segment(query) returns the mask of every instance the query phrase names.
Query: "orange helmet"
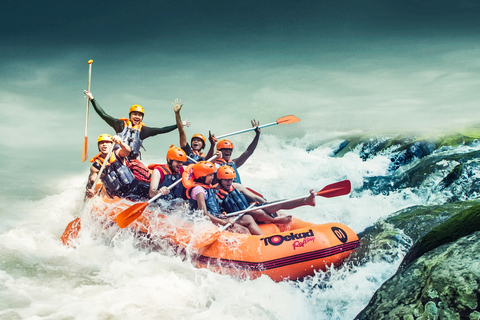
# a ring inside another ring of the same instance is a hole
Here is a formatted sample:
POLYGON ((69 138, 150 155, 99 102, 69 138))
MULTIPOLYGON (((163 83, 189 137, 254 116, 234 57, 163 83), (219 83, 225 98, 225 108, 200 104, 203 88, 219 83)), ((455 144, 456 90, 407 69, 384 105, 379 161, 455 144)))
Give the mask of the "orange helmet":
POLYGON ((233 168, 227 165, 223 165, 225 166, 221 166, 217 171, 217 177, 219 180, 222 179, 234 179, 236 176, 236 174, 233 168))
POLYGON ((187 161, 187 157, 186 154, 181 148, 175 147, 172 144, 167 152, 166 159, 168 160, 174 160, 183 162, 187 161))
POLYGON ((200 161, 195 164, 194 164, 192 168, 195 179, 197 179, 201 177, 204 177, 210 174, 215 173, 216 169, 216 168, 214 164, 208 161, 200 161))
POLYGON ((142 106, 138 105, 132 105, 129 111, 129 114, 135 111, 138 112, 142 113, 143 115, 145 114, 144 109, 142 106))
POLYGON ((203 142, 203 147, 201 148, 205 148, 206 144, 206 139, 202 134, 199 133, 195 134, 194 134, 191 139, 192 142, 194 138, 198 138, 202 140, 203 142))
POLYGON ((234 147, 231 141, 225 139, 221 139, 223 140, 218 141, 216 147, 217 150, 220 150, 224 148, 230 149, 234 149, 234 147))
POLYGON ((111 135, 109 134, 101 134, 98 138, 97 143, 99 143, 103 141, 106 141, 113 142, 113 139, 111 135))

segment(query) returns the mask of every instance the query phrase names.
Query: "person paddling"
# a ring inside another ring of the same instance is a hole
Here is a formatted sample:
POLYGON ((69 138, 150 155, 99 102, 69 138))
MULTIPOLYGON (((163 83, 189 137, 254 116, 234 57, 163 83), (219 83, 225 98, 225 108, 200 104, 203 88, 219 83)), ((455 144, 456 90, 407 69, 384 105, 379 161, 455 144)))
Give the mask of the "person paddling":
MULTIPOLYGON (((150 182, 150 171, 137 159, 140 155, 140 149, 144 140, 155 135, 167 133, 176 129, 177 125, 172 125, 159 128, 146 126, 142 121, 145 114, 144 108, 139 105, 132 105, 129 111, 129 118, 115 118, 107 114, 100 106, 93 96, 91 92, 84 90, 85 94, 91 102, 96 112, 107 124, 111 126, 122 139, 122 140, 128 144, 131 150, 130 154, 126 157, 127 165, 132 171, 136 178, 141 181, 146 182, 150 182)), ((189 126, 186 121, 184 125, 189 126)))
POLYGON ((165 196, 159 197, 167 200, 180 199, 184 198, 185 189, 181 183, 176 186, 171 190, 167 188, 181 178, 184 170, 183 165, 187 160, 187 156, 183 150, 172 145, 167 152, 166 156, 167 164, 150 164, 148 168, 153 170, 152 177, 151 177, 149 193, 150 197, 154 197, 161 192, 165 196))
POLYGON ((201 161, 193 165, 190 165, 191 171, 185 171, 182 179, 184 186, 187 190, 186 194, 191 203, 194 210, 199 210, 215 224, 224 226, 231 222, 232 229, 239 233, 248 233, 247 229, 234 222, 234 219, 227 219, 223 218, 221 210, 216 198, 216 188, 212 183, 216 169, 214 163, 207 161, 201 161), (185 181, 192 182, 187 185, 185 181))
MULTIPOLYGON (((233 183, 236 174, 232 167, 224 165, 217 170, 218 185, 216 187, 218 191, 216 195, 222 209, 227 213, 232 213, 246 209, 250 206, 250 202, 256 202, 257 204, 265 203, 265 200, 254 194, 240 184, 233 183)), ((290 223, 292 219, 292 215, 284 216, 276 216, 276 211, 283 209, 291 209, 305 205, 315 206, 315 194, 314 190, 310 190, 310 195, 307 197, 286 205, 280 205, 276 207, 263 210, 260 205, 258 210, 253 211, 243 216, 236 222, 247 227, 253 235, 262 235, 263 233, 256 223, 258 222, 265 223, 286 224, 290 223), (251 221, 253 218, 253 224, 251 221)))
POLYGON ((87 185, 86 196, 91 197, 94 195, 93 184, 100 170, 104 161, 108 162, 100 178, 107 193, 110 197, 119 196, 117 197, 128 198, 135 201, 148 198, 148 185, 135 179, 135 177, 125 164, 125 159, 131 151, 129 145, 123 141, 118 135, 112 136, 108 134, 101 134, 98 138, 98 148, 100 153, 91 159, 92 165, 90 169, 90 173, 87 185), (120 146, 116 151, 112 153, 109 159, 105 159, 112 143, 116 143, 120 146))
POLYGON ((181 104, 181 100, 176 99, 173 105, 174 110, 176 118, 176 123, 178 128, 179 134, 180 144, 180 148, 184 150, 187 156, 188 156, 186 165, 192 164, 201 161, 205 161, 205 155, 203 151, 206 145, 206 138, 202 134, 198 133, 193 135, 189 145, 186 134, 182 124, 184 124, 180 116, 180 111, 184 104, 181 104))
POLYGON ((232 142, 228 140, 223 139, 217 142, 215 138, 215 135, 209 132, 209 140, 211 143, 211 147, 208 153, 207 158, 213 154, 213 149, 216 141, 216 150, 221 152, 222 157, 215 160, 215 165, 217 169, 224 165, 228 165, 232 167, 235 171, 236 175, 234 182, 241 184, 240 176, 238 172, 238 168, 243 165, 248 158, 252 155, 258 144, 259 139, 261 131, 258 127, 260 123, 253 120, 251 122, 253 127, 255 128, 256 135, 246 150, 237 158, 232 160, 231 158, 233 151, 234 147, 232 142))

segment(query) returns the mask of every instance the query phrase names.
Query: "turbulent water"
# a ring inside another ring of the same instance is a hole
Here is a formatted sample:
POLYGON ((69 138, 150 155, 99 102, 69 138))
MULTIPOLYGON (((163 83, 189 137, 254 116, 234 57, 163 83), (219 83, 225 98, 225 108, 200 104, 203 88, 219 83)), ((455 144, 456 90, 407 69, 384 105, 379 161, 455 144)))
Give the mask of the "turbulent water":
MULTIPOLYGON (((242 280, 193 267, 191 263, 167 250, 152 252, 138 249, 136 241, 127 231, 113 233, 99 238, 100 228, 85 211, 82 217, 83 227, 75 249, 65 247, 59 239, 67 224, 78 215, 82 207, 83 193, 87 172, 86 168, 82 175, 65 177, 46 189, 45 195, 31 198, 20 197, 5 199, 0 215, 0 319, 327 319, 353 319, 366 305, 374 293, 386 279, 393 275, 412 242, 407 237, 392 239, 385 245, 379 241, 363 244, 363 253, 339 269, 331 269, 300 281, 274 282, 267 277, 251 280, 242 280)), ((359 233, 401 209, 416 205, 430 205, 472 199, 478 196, 477 181, 480 169, 475 160, 480 148, 478 143, 453 147, 433 148, 426 154, 402 158, 401 150, 394 146, 373 153, 374 148, 390 137, 367 137, 355 147, 339 156, 338 152, 344 141, 341 133, 326 136, 310 135, 286 141, 264 132, 255 153, 240 170, 244 184, 260 192, 269 200, 290 198, 308 194, 309 189, 319 190, 330 183, 346 179, 352 182, 352 195, 328 199, 317 197, 316 207, 301 207, 290 212, 300 219, 318 223, 341 222, 359 233), (445 179, 460 162, 464 165, 456 179, 445 179)), ((234 137, 236 155, 246 148, 252 136, 241 135, 234 137)), ((161 155, 149 154, 143 159, 146 164, 154 162, 161 155)))

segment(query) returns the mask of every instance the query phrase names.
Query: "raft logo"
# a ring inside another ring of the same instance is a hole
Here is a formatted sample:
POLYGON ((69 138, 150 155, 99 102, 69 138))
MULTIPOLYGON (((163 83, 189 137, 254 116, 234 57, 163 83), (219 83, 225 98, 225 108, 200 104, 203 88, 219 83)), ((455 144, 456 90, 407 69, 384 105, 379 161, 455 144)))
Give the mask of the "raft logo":
POLYGON ((340 228, 336 227, 332 227, 331 229, 335 235, 342 243, 346 243, 348 239, 348 237, 345 231, 340 228))
POLYGON ((277 246, 281 245, 283 242, 288 241, 300 240, 303 239, 303 241, 296 241, 293 246, 294 246, 294 250, 297 247, 303 247, 307 242, 314 241, 315 237, 312 229, 311 228, 308 232, 293 234, 295 233, 290 233, 290 235, 284 235, 286 236, 278 235, 274 235, 270 237, 264 238, 259 239, 263 240, 266 246, 270 245, 277 246))

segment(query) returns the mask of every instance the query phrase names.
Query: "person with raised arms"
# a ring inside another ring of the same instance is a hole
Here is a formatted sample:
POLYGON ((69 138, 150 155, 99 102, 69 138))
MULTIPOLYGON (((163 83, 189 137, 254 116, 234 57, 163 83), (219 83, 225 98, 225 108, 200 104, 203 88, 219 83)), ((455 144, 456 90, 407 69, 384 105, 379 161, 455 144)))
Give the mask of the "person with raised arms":
POLYGON ((175 114, 176 122, 178 128, 179 134, 180 146, 185 152, 187 156, 187 161, 186 165, 205 160, 205 155, 203 151, 206 145, 206 138, 202 134, 198 133, 193 135, 189 145, 186 134, 182 124, 184 124, 180 116, 180 111, 184 104, 181 104, 181 100, 176 99, 173 105, 175 114))
POLYGON ((209 139, 211 146, 207 156, 207 158, 213 155, 215 143, 216 143, 216 149, 221 152, 221 158, 217 158, 215 161, 215 165, 217 169, 223 165, 227 165, 233 168, 236 174, 234 182, 241 183, 240 176, 238 172, 238 168, 243 165, 248 158, 252 155, 258 144, 259 139, 261 131, 259 128, 259 123, 254 120, 250 120, 253 128, 254 126, 256 134, 254 138, 250 144, 244 152, 237 158, 232 160, 231 158, 233 151, 234 147, 232 142, 228 140, 224 139, 217 142, 214 134, 209 131, 209 139))
POLYGON ((89 161, 93 164, 90 169, 90 173, 86 188, 86 197, 92 197, 95 193, 93 184, 104 162, 107 161, 105 168, 102 173, 100 179, 104 186, 108 195, 111 197, 117 196, 123 198, 127 198, 135 201, 144 199, 148 197, 148 185, 135 179, 135 177, 125 164, 125 160, 131 151, 129 145, 123 141, 118 135, 112 136, 108 134, 101 134, 98 138, 98 148, 100 152, 89 161), (111 153, 109 159, 105 159, 109 153, 108 151, 111 147, 113 142, 120 146, 115 152, 111 153))
POLYGON ((172 145, 167 152, 166 159, 168 164, 151 164, 148 168, 153 170, 150 185, 149 194, 152 198, 161 193, 164 195, 159 198, 166 200, 181 199, 185 198, 185 189, 181 183, 178 184, 170 190, 167 188, 177 181, 181 179, 184 170, 183 165, 187 160, 187 156, 183 150, 172 145))
MULTIPOLYGON (((127 165, 138 180, 145 182, 150 182, 150 171, 137 159, 140 155, 140 149, 144 139, 157 135, 167 133, 176 129, 178 124, 163 127, 161 128, 146 126, 142 121, 145 114, 144 108, 139 105, 132 105, 129 111, 129 118, 115 118, 107 114, 100 106, 94 98, 92 93, 85 90, 85 94, 91 102, 96 112, 107 124, 111 126, 122 139, 122 140, 128 144, 131 150, 130 154, 126 158, 127 165)), ((185 121, 183 125, 187 126, 190 124, 185 121)))

